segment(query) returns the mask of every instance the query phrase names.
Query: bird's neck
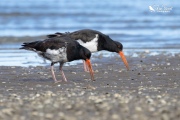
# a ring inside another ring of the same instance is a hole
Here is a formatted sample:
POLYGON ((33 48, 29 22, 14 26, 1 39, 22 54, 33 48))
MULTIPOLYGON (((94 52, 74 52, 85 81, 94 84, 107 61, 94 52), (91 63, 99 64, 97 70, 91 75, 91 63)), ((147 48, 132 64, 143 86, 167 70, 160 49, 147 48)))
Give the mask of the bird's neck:
POLYGON ((67 51, 67 53, 70 53, 66 55, 68 56, 67 57, 69 62, 75 60, 82 59, 78 51, 78 50, 75 49, 77 48, 71 49, 68 48, 67 51))
POLYGON ((114 52, 114 46, 113 42, 115 41, 108 39, 107 41, 105 38, 101 38, 100 40, 99 38, 98 45, 98 51, 105 50, 109 51, 114 52))

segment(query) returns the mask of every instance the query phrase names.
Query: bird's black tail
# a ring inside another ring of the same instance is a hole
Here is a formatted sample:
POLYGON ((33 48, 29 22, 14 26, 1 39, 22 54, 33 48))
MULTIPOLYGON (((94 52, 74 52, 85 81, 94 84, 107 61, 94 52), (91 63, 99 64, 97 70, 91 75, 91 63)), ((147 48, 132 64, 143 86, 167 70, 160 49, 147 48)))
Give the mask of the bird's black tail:
POLYGON ((33 50, 33 51, 36 50, 36 47, 39 42, 40 41, 34 41, 36 42, 23 43, 23 45, 21 45, 22 47, 18 49, 20 49, 33 50))

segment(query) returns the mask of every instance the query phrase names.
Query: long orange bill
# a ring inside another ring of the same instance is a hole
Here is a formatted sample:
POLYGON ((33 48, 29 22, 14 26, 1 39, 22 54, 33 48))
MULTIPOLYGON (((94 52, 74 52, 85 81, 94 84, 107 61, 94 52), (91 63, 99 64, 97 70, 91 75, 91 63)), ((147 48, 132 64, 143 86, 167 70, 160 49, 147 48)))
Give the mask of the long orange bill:
POLYGON ((89 69, 91 77, 91 80, 94 80, 94 76, 91 63, 90 59, 86 59, 86 61, 85 61, 89 69))
POLYGON ((119 54, 121 57, 127 69, 128 70, 129 70, 129 66, 125 56, 124 57, 124 53, 121 51, 120 50, 119 54))

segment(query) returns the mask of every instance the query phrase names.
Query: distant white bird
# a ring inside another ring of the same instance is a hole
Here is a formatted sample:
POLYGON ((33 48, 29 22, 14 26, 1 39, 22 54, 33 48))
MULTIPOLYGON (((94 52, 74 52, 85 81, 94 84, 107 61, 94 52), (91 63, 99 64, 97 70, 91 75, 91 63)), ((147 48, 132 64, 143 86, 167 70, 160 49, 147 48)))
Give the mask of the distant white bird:
POLYGON ((155 12, 154 8, 151 6, 149 6, 149 10, 152 12, 155 12))

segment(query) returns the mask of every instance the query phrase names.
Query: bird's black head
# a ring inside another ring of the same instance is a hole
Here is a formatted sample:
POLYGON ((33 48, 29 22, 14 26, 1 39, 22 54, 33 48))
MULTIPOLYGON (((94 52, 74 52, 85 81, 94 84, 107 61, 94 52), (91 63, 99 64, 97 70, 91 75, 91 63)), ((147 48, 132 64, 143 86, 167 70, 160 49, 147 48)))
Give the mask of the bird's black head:
POLYGON ((85 60, 90 59, 91 55, 91 52, 86 48, 82 46, 80 48, 80 55, 81 59, 85 60))
POLYGON ((123 46, 120 42, 114 41, 114 45, 115 43, 114 48, 114 52, 120 53, 118 52, 123 50, 123 46))
POLYGON ((99 34, 98 48, 98 50, 107 50, 107 51, 119 53, 119 51, 122 51, 123 49, 123 45, 119 42, 113 40, 107 35, 101 34, 100 36, 99 34))
POLYGON ((101 50, 106 50, 111 52, 115 52, 118 53, 123 50, 123 45, 119 42, 111 40, 106 40, 106 41, 103 45, 102 43, 102 47, 103 49, 101 50))

